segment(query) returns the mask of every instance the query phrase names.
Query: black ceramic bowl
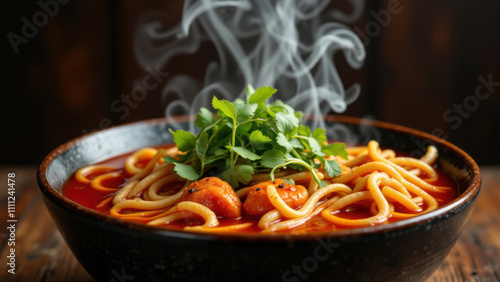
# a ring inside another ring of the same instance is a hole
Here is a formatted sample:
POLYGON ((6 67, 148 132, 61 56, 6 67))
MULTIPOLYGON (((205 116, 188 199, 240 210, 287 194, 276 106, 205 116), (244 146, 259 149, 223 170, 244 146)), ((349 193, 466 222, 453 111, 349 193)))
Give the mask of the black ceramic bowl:
MULTIPOLYGON (((167 230, 125 221, 89 209, 72 202, 61 195, 61 185, 77 168, 114 156, 146 146, 171 142, 168 122, 163 119, 148 120, 116 127, 89 134, 66 143, 57 148, 44 159, 38 170, 38 182, 46 205, 64 239, 78 260, 91 276, 100 281, 245 281, 423 281, 431 275, 445 258, 460 235, 473 209, 481 184, 479 167, 465 152, 446 141, 422 132, 391 124, 345 117, 327 117, 328 135, 350 143, 364 143, 373 138, 383 146, 416 155, 422 154, 430 143, 439 149, 438 165, 458 184, 460 194, 458 198, 435 211, 413 218, 398 222, 372 227, 323 233, 295 235, 206 235, 167 230)), ((182 126, 187 126, 187 118, 177 118, 182 126)))

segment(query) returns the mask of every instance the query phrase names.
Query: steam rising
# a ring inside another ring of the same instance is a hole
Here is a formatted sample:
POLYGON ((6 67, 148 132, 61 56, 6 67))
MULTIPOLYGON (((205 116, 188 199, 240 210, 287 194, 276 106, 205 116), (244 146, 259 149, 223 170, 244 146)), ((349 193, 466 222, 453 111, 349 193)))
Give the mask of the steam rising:
MULTIPOLYGON (((265 85, 273 86, 279 90, 275 97, 314 117, 313 127, 324 126, 322 115, 332 110, 338 113, 345 111, 346 107, 356 99, 360 92, 360 86, 356 84, 345 89, 333 61, 334 54, 341 50, 351 68, 360 68, 365 57, 365 51, 362 43, 355 33, 337 21, 352 22, 358 17, 363 8, 363 0, 351 0, 353 11, 351 15, 327 7, 331 1, 311 0, 235 1, 197 0, 185 0, 181 23, 170 30, 163 30, 158 15, 151 14, 144 17, 139 21, 136 33, 135 52, 139 64, 145 67, 159 64, 163 68, 175 55, 196 53, 202 41, 207 40, 213 43, 219 56, 207 66, 203 85, 188 75, 178 75, 171 77, 163 89, 162 98, 171 101, 164 112, 167 117, 180 114, 195 114, 201 106, 210 107, 212 95, 231 100, 244 97, 244 90, 248 82, 256 88, 265 85)), ((188 130, 195 130, 193 123, 188 130)))

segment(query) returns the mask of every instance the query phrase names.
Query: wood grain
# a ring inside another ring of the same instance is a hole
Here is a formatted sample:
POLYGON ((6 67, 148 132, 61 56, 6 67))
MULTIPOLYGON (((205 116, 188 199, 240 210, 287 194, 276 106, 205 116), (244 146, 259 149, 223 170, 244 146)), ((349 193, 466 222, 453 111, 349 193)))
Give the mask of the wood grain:
POLYGON ((16 260, 16 270, 14 275, 7 272, 7 258, 11 247, 7 246, 7 234, 6 230, 7 212, 7 192, 0 195, 1 201, 0 208, 1 212, 0 231, 0 281, 93 281, 78 262, 64 242, 41 199, 35 177, 37 168, 31 167, 0 168, 1 183, 7 183, 7 173, 16 172, 16 215, 17 219, 15 248, 16 260))
MULTIPOLYGON (((7 214, 7 193, 0 194, 0 281, 93 281, 80 265, 64 242, 52 221, 40 197, 35 178, 36 168, 32 167, 0 167, 0 183, 7 183, 7 173, 16 172, 17 227, 16 232, 16 275, 7 272, 7 257, 10 248, 7 244, 8 234, 6 230, 7 214)), ((432 282, 449 281, 500 281, 500 167, 482 167, 483 181, 483 187, 475 209, 459 240, 445 261, 428 281, 432 282)))
POLYGON ((445 261, 428 281, 500 281, 500 167, 482 167, 481 170, 483 178, 482 189, 474 211, 459 240, 445 261))

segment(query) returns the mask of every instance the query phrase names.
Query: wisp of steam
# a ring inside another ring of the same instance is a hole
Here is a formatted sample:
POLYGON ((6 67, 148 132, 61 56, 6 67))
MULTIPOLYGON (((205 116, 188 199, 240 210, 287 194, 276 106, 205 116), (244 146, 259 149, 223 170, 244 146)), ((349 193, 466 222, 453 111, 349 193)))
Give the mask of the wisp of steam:
MULTIPOLYGON (((349 0, 353 11, 350 15, 330 7, 330 0, 284 0, 262 1, 246 0, 232 1, 210 0, 185 0, 183 9, 181 22, 176 26, 168 30, 164 30, 157 14, 149 14, 142 17, 137 26, 135 44, 135 53, 139 63, 142 67, 159 65, 162 69, 175 55, 197 53, 202 41, 211 41, 217 50, 217 57, 207 65, 204 81, 202 85, 191 76, 180 74, 171 77, 162 90, 162 98, 169 102, 165 111, 166 118, 180 114, 194 115, 203 106, 209 108, 213 95, 230 100, 244 97, 244 90, 247 84, 252 84, 255 89, 264 85, 276 87, 278 91, 274 98, 280 99, 314 119, 313 127, 324 127, 323 115, 331 111, 341 113, 357 98, 360 92, 359 83, 345 89, 332 58, 341 50, 351 68, 360 68, 365 58, 365 49, 357 35, 341 22, 348 23, 355 21, 363 9, 363 0, 349 0)), ((190 124, 189 130, 195 131, 194 124, 190 124)))

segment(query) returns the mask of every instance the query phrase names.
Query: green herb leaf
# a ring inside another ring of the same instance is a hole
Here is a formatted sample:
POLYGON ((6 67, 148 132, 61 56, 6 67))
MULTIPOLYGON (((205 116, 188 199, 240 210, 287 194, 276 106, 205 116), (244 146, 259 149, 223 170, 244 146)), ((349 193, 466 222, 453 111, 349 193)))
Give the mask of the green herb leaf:
POLYGON ((304 125, 300 125, 297 133, 302 136, 309 137, 311 136, 311 133, 310 128, 304 125))
POLYGON ((294 113, 294 109, 280 100, 277 100, 267 106, 268 109, 276 113, 279 112, 294 113))
POLYGON ((311 151, 315 154, 319 156, 325 156, 325 154, 321 151, 322 149, 320 144, 315 138, 311 137, 308 138, 308 139, 311 151))
POLYGON ((196 119, 195 124, 198 128, 203 129, 211 125, 216 122, 217 119, 215 117, 212 112, 211 112, 207 109, 203 107, 201 107, 196 119))
POLYGON ((282 165, 286 163, 288 159, 285 154, 281 151, 276 149, 272 149, 272 150, 267 151, 262 155, 261 164, 266 167, 271 168, 273 168, 282 165))
POLYGON ((178 160, 174 158, 168 156, 164 156, 163 159, 166 162, 164 163, 171 164, 175 162, 178 162, 178 160))
POLYGON ((248 84, 245 90, 246 94, 247 103, 248 101, 249 103, 249 99, 251 95, 255 92, 255 90, 251 84, 248 84))
POLYGON ((205 159, 204 163, 205 165, 209 165, 213 163, 215 161, 220 159, 221 158, 214 155, 210 156, 209 156, 205 159))
POLYGON ((293 148, 302 150, 305 149, 304 145, 301 143, 299 139, 292 139, 288 141, 290 142, 289 143, 293 146, 293 148))
POLYGON ((262 157, 249 150, 243 147, 231 147, 232 150, 242 157, 253 161, 260 159, 262 157))
POLYGON ((185 179, 193 181, 198 179, 200 176, 198 173, 192 166, 184 164, 178 163, 173 163, 175 164, 174 171, 181 177, 185 179))
POLYGON ((236 98, 233 102, 234 105, 239 104, 245 104, 246 102, 240 98, 236 98))
POLYGON ((187 152, 194 148, 195 147, 195 143, 196 137, 193 133, 182 130, 172 131, 170 128, 170 131, 174 137, 174 141, 180 151, 187 152))
POLYGON ((295 117, 299 120, 299 123, 302 118, 304 114, 300 111, 296 111, 295 113, 295 117))
POLYGON ((284 134, 280 132, 281 133, 278 133, 276 140, 277 144, 284 148, 285 148, 286 152, 288 153, 292 151, 293 150, 293 146, 288 140, 284 134))
POLYGON ((334 143, 328 144, 329 145, 323 147, 322 150, 327 156, 331 155, 336 156, 340 156, 345 159, 348 159, 348 153, 346 150, 346 148, 345 143, 341 143, 337 142, 338 143, 334 143))
POLYGON ((316 128, 312 134, 312 137, 317 140, 318 143, 322 145, 324 145, 327 140, 326 134, 326 130, 322 128, 316 128))
POLYGON ((252 93, 248 99, 248 102, 251 103, 257 104, 259 109, 260 109, 264 108, 266 101, 273 96, 273 94, 277 92, 277 90, 272 87, 264 86, 263 86, 252 93))
POLYGON ((320 160, 327 174, 331 177, 335 177, 341 174, 342 173, 342 169, 341 169, 339 164, 335 161, 331 160, 325 160, 324 158, 320 158, 320 160))
POLYGON ((177 157, 179 159, 174 162, 182 163, 186 162, 191 159, 194 154, 194 153, 195 152, 191 151, 185 154, 181 154, 179 155, 178 153, 177 157))
POLYGON ((250 143, 255 147, 258 149, 264 148, 266 145, 271 143, 272 141, 272 139, 265 135, 259 130, 255 130, 250 134, 249 139, 250 143))
POLYGON ((257 108, 257 104, 251 104, 235 103, 234 106, 236 110, 236 119, 238 123, 242 123, 249 120, 251 118, 252 118, 257 108))
POLYGON ((201 160, 205 159, 205 157, 208 147, 208 135, 206 132, 202 132, 196 140, 195 144, 196 148, 196 152, 198 156, 201 160))
POLYGON ((285 134, 289 134, 293 132, 299 125, 299 120, 297 119, 293 113, 289 113, 279 112, 277 113, 276 114, 276 126, 280 132, 281 132, 285 134))
POLYGON ((254 170, 252 166, 248 165, 237 165, 237 166, 230 168, 222 173, 221 178, 227 182, 233 187, 239 187, 239 183, 248 184, 249 182, 252 178, 252 174, 254 174, 254 170))
POLYGON ((216 156, 220 156, 224 155, 227 151, 228 150, 220 148, 216 150, 215 149, 214 153, 216 156))
POLYGON ((227 117, 234 119, 236 118, 236 109, 233 103, 230 102, 226 100, 219 100, 214 96, 212 101, 212 105, 214 109, 219 110, 224 113, 227 117))
POLYGON ((237 128, 236 134, 239 135, 243 135, 245 136, 249 134, 251 129, 252 129, 252 125, 251 123, 248 123, 240 125, 237 128))

